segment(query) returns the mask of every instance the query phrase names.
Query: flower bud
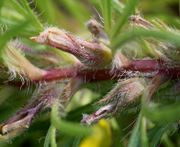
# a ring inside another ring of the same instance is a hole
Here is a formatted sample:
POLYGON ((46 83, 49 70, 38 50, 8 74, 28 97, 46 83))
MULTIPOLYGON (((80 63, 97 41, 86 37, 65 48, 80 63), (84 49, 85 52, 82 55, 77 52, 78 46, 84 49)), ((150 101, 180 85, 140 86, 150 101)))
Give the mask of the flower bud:
POLYGON ((54 28, 49 28, 43 32, 41 32, 39 36, 35 37, 31 37, 31 41, 32 40, 39 43, 48 45, 59 49, 72 54, 77 58, 84 64, 91 67, 96 68, 97 66, 97 68, 106 66, 111 63, 112 56, 111 51, 108 47, 103 44, 104 43, 86 41, 82 39, 72 35, 63 30, 58 29, 53 27, 54 28))
POLYGON ((133 102, 142 94, 145 88, 144 85, 144 80, 137 78, 130 78, 132 79, 125 80, 118 83, 104 98, 97 102, 99 103, 96 104, 102 105, 104 105, 97 110, 97 111, 92 114, 88 115, 87 114, 83 115, 83 119, 81 121, 82 123, 89 124, 96 122, 101 119, 113 115, 119 111, 121 111, 124 107, 133 102))

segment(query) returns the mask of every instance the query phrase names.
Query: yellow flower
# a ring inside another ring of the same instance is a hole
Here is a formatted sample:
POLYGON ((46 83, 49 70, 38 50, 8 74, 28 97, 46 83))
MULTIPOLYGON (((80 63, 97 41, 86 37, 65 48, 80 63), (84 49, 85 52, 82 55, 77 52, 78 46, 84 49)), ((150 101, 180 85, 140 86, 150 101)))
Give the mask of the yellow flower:
POLYGON ((93 127, 93 131, 92 134, 91 134, 83 139, 80 145, 80 147, 110 147, 111 145, 112 140, 111 139, 111 130, 110 125, 108 121, 104 119, 102 119, 93 127))

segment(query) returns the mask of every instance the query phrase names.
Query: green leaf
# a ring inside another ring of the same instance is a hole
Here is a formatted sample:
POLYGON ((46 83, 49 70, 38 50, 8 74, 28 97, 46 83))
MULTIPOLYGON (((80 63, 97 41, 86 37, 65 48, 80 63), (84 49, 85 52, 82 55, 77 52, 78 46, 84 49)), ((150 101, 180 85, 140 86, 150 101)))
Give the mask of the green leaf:
POLYGON ((56 140, 56 128, 53 126, 51 126, 50 129, 50 138, 51 142, 49 143, 51 143, 51 147, 57 147, 56 140))
POLYGON ((31 22, 29 26, 24 34, 32 33, 37 32, 39 32, 43 30, 43 26, 37 17, 34 13, 32 9, 29 7, 28 3, 24 0, 19 2, 15 0, 4 1, 5 4, 2 10, 2 12, 1 23, 9 27, 13 27, 11 26, 21 23, 22 21, 26 21, 27 19, 31 22))
POLYGON ((152 30, 142 29, 135 29, 133 30, 128 32, 122 33, 119 35, 115 41, 113 41, 112 45, 114 50, 121 47, 124 44, 129 41, 131 41, 136 38, 143 37, 152 37, 157 39, 161 39, 165 41, 167 41, 171 43, 175 43, 173 44, 180 46, 180 36, 179 34, 171 33, 173 32, 163 31, 152 30))
POLYGON ((23 7, 15 0, 12 0, 8 1, 12 4, 10 4, 13 8, 14 6, 14 9, 18 12, 23 15, 26 15, 27 13, 25 9, 23 9, 23 7))
POLYGON ((141 124, 140 128, 141 132, 141 146, 146 147, 150 146, 148 144, 147 130, 145 129, 147 129, 146 126, 147 125, 146 118, 145 117, 141 117, 141 124))
POLYGON ((111 22, 112 20, 111 13, 112 9, 111 11, 111 6, 112 0, 100 0, 101 9, 104 20, 105 29, 107 33, 108 33, 111 27, 111 22))
POLYGON ((173 126, 171 125, 168 124, 164 125, 157 125, 150 130, 149 129, 148 136, 150 142, 150 146, 153 147, 157 147, 159 143, 161 140, 161 138, 166 131, 171 127, 173 126))
POLYGON ((78 124, 77 123, 67 122, 59 118, 58 112, 58 108, 55 104, 52 109, 51 116, 51 121, 52 125, 56 128, 61 132, 71 136, 81 136, 79 137, 89 135, 91 133, 92 129, 91 127, 85 127, 78 124))
POLYGON ((2 49, 6 43, 7 42, 11 39, 13 38, 11 37, 14 37, 24 31, 24 29, 28 26, 29 22, 30 21, 26 21, 21 23, 20 24, 15 26, 10 29, 5 33, 1 36, 0 37, 0 50, 2 50, 2 49))
POLYGON ((4 1, 6 0, 1 0, 0 5, 0 17, 1 15, 1 10, 4 4, 4 1))
POLYGON ((116 25, 112 28, 114 28, 112 31, 112 36, 111 34, 112 38, 110 39, 114 40, 119 33, 124 24, 127 22, 128 18, 135 10, 135 8, 138 2, 138 0, 128 0, 123 11, 122 15, 120 17, 118 22, 114 24, 116 25))
POLYGON ((141 119, 142 117, 141 112, 138 117, 137 121, 134 128, 129 141, 128 147, 139 147, 140 137, 140 131, 141 119))
POLYGON ((180 114, 179 116, 180 108, 180 102, 178 102, 174 104, 170 104, 166 106, 156 107, 151 106, 151 107, 146 104, 143 104, 142 111, 145 116, 151 120, 155 122, 161 123, 165 123, 177 121, 180 119, 180 114))
POLYGON ((117 11, 120 15, 123 11, 124 5, 118 0, 112 0, 112 7, 115 11, 116 9, 116 13, 117 11))
POLYGON ((80 1, 76 0, 59 0, 60 3, 61 1, 61 5, 62 3, 65 7, 71 14, 73 16, 83 24, 84 24, 85 20, 86 22, 88 18, 89 20, 90 15, 88 11, 83 5, 80 1))
POLYGON ((162 140, 163 144, 167 147, 175 147, 174 143, 170 140, 166 132, 165 134, 163 134, 162 140))
POLYGON ((60 11, 57 11, 57 9, 54 5, 53 1, 47 0, 38 0, 36 1, 38 9, 42 12, 44 13, 41 15, 45 17, 46 24, 47 22, 51 24, 55 23, 60 20, 64 20, 65 19, 62 15, 61 13, 60 15, 60 11))
POLYGON ((24 7, 26 11, 26 12, 31 19, 33 21, 37 28, 35 28, 40 30, 38 31, 42 31, 43 30, 43 26, 37 17, 34 13, 32 9, 30 7, 27 1, 28 0, 22 0, 20 1, 24 7))
POLYGON ((50 126, 46 135, 44 143, 44 147, 49 147, 50 143, 50 139, 51 129, 52 126, 50 126))

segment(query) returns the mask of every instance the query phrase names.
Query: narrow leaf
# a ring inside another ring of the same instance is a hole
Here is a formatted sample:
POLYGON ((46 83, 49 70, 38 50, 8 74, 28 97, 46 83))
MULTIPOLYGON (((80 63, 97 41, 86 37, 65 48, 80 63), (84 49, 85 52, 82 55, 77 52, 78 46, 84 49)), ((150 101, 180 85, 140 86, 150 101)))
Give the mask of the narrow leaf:
POLYGON ((128 18, 135 10, 135 8, 137 4, 138 0, 128 0, 126 4, 123 12, 121 17, 120 17, 118 22, 116 23, 112 32, 112 39, 114 39, 119 33, 124 24, 127 22, 128 18))
POLYGON ((142 117, 141 112, 139 115, 136 123, 131 136, 129 142, 128 147, 139 147, 140 137, 140 131, 141 117, 142 117))
POLYGON ((8 41, 13 37, 19 34, 24 31, 24 30, 27 26, 29 22, 30 21, 26 21, 22 23, 15 26, 10 29, 5 33, 1 36, 0 37, 0 49, 1 51, 3 47, 6 43, 8 41))
POLYGON ((136 38, 143 37, 153 37, 157 39, 161 39, 177 45, 180 46, 180 36, 179 34, 171 33, 173 32, 163 31, 152 30, 142 29, 136 29, 132 30, 132 31, 120 34, 114 42, 112 43, 113 49, 119 48, 120 47, 124 44, 129 41, 131 41, 136 38))
POLYGON ((157 107, 150 107, 146 105, 148 104, 144 104, 143 107, 143 114, 148 118, 153 121, 161 123, 165 123, 170 122, 178 121, 180 118, 179 114, 180 110, 180 104, 178 101, 177 103, 168 105, 169 106, 157 107))
POLYGON ((60 132, 67 134, 71 136, 85 136, 90 134, 92 130, 92 129, 87 127, 81 126, 78 124, 70 122, 67 122, 60 119, 58 113, 58 107, 56 105, 52 108, 51 117, 51 121, 53 126, 59 130, 60 130, 60 132))
POLYGON ((111 24, 111 10, 112 12, 111 7, 112 0, 102 0, 100 1, 101 5, 101 8, 104 20, 105 30, 108 32, 110 30, 111 24))

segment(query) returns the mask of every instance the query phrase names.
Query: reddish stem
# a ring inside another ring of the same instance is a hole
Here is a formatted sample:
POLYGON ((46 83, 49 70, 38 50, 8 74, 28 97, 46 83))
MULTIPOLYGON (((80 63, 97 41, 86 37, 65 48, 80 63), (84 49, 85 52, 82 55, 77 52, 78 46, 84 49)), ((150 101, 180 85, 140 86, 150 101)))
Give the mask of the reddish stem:
POLYGON ((155 71, 156 70, 160 69, 163 64, 162 61, 156 60, 136 60, 132 61, 128 67, 126 69, 134 71, 147 72, 155 71))
POLYGON ((41 80, 40 78, 38 81, 42 80, 49 81, 60 79, 70 78, 77 77, 84 79, 84 81, 94 81, 105 80, 118 79, 121 77, 126 77, 133 76, 129 74, 129 72, 134 73, 140 72, 141 76, 143 73, 145 77, 147 73, 149 78, 154 76, 153 72, 154 73, 162 73, 162 74, 174 79, 178 78, 180 75, 180 66, 173 67, 169 67, 171 66, 165 64, 165 62, 157 60, 134 60, 127 66, 125 68, 117 69, 112 70, 111 68, 101 69, 89 69, 82 67, 76 66, 78 67, 71 67, 67 68, 59 69, 48 70, 41 80))

